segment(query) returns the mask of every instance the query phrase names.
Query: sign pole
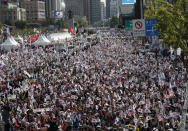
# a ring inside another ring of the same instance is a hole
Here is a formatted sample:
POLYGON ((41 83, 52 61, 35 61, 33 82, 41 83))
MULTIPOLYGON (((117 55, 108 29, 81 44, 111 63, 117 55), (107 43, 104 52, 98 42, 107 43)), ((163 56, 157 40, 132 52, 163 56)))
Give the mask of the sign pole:
POLYGON ((139 0, 141 1, 140 4, 140 8, 141 12, 140 10, 141 15, 141 19, 144 19, 144 15, 143 4, 143 0, 139 0))

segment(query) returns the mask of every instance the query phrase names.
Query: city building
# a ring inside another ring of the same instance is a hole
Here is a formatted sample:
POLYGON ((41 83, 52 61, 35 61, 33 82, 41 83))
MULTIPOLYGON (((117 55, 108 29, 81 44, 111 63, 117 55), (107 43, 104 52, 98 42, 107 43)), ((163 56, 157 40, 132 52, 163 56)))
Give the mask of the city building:
POLYGON ((65 1, 63 0, 46 0, 45 6, 46 8, 46 18, 55 18, 53 19, 58 18, 58 19, 60 18, 64 18, 65 16, 65 1))
POLYGON ((111 19, 113 17, 118 17, 118 11, 119 7, 118 2, 117 0, 111 0, 110 5, 110 15, 111 19))
POLYGON ((111 0, 106 0, 106 17, 107 19, 110 18, 110 4, 111 0))
POLYGON ((124 4, 123 5, 122 0, 118 0, 118 4, 119 8, 118 6, 119 10, 118 8, 119 19, 120 17, 119 22, 123 25, 124 25, 126 20, 129 20, 136 19, 135 14, 135 1, 131 4, 124 4))
POLYGON ((105 15, 104 17, 105 13, 104 15, 105 9, 104 2, 101 2, 101 20, 105 19, 105 15))
POLYGON ((84 0, 65 0, 65 6, 66 4, 65 13, 66 18, 68 18, 69 12, 71 12, 73 16, 85 17, 84 16, 84 0))
POLYGON ((106 19, 106 6, 104 6, 104 19, 106 19))
POLYGON ((27 9, 26 10, 26 20, 30 22, 42 21, 46 20, 45 11, 45 3, 44 1, 34 0, 22 0, 20 3, 20 7, 23 8, 27 9))
POLYGON ((90 25, 90 1, 92 0, 84 0, 83 4, 84 4, 83 8, 84 6, 84 16, 86 16, 88 22, 90 25))
POLYGON ((4 4, 0 5, 0 20, 3 24, 4 23, 7 21, 11 22, 11 23, 19 20, 20 22, 20 20, 25 21, 26 19, 26 10, 24 8, 20 8, 14 5, 14 4, 9 3, 5 5, 4 4))
POLYGON ((96 22, 100 21, 101 19, 101 11, 100 0, 91 0, 90 3, 90 23, 93 24, 96 22))

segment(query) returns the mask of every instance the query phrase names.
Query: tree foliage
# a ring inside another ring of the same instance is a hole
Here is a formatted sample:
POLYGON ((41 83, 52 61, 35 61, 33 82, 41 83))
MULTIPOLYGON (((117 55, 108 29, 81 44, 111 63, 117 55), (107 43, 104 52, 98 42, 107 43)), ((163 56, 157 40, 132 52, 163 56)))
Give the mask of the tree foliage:
POLYGON ((60 28, 65 28, 66 27, 66 23, 62 20, 58 20, 56 23, 59 27, 60 28))
POLYGON ((11 26, 13 25, 11 21, 9 20, 5 20, 4 24, 11 26))
POLYGON ((0 30, 3 26, 3 25, 0 21, 0 30))
POLYGON ((148 6, 146 6, 145 17, 146 18, 156 18, 158 22, 157 27, 159 32, 160 32, 159 36, 163 38, 164 38, 164 43, 175 48, 179 48, 178 47, 182 48, 184 52, 188 53, 188 49, 186 46, 186 42, 188 42, 184 39, 187 38, 188 40, 188 30, 187 32, 188 26, 188 17, 186 8, 183 6, 187 6, 185 4, 185 0, 172 0, 169 2, 167 2, 163 0, 150 0, 148 6))
POLYGON ((118 18, 116 17, 112 17, 110 21, 110 26, 113 27, 117 25, 118 25, 118 18))
POLYGON ((82 18, 76 22, 78 27, 87 26, 88 24, 88 22, 86 18, 84 17, 82 18))
POLYGON ((20 29, 24 29, 26 26, 26 22, 24 21, 16 21, 15 24, 16 28, 20 29))
POLYGON ((96 22, 92 25, 95 27, 102 27, 104 23, 103 21, 99 21, 97 22, 96 22))

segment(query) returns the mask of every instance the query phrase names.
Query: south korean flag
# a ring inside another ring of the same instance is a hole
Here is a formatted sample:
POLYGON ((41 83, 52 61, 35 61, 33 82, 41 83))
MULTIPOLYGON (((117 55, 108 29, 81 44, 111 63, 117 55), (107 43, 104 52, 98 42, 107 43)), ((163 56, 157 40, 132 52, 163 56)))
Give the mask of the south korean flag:
POLYGON ((55 18, 63 18, 63 11, 58 11, 56 12, 55 13, 55 18))

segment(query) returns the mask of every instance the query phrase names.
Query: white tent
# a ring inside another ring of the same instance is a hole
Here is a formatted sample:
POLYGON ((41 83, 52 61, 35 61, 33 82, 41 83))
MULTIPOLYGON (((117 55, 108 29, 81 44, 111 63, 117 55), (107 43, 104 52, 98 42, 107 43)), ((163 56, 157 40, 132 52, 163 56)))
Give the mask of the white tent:
POLYGON ((43 37, 45 40, 50 42, 49 39, 48 40, 46 36, 43 36, 43 37))
POLYGON ((56 33, 50 34, 47 38, 51 41, 55 41, 56 42, 61 41, 65 41, 63 40, 72 38, 72 35, 71 34, 67 32, 62 32, 64 33, 56 33))
POLYGON ((8 37, 6 41, 1 45, 1 49, 8 50, 15 49, 19 47, 19 43, 15 41, 13 37, 8 37))
POLYGON ((23 44, 23 39, 19 34, 17 38, 14 38, 19 41, 23 44))
POLYGON ((19 44, 12 36, 10 37, 11 39, 14 43, 19 45, 19 44))
POLYGON ((51 43, 45 36, 41 35, 36 42, 33 43, 33 45, 40 46, 40 45, 43 46, 50 45, 51 43))

